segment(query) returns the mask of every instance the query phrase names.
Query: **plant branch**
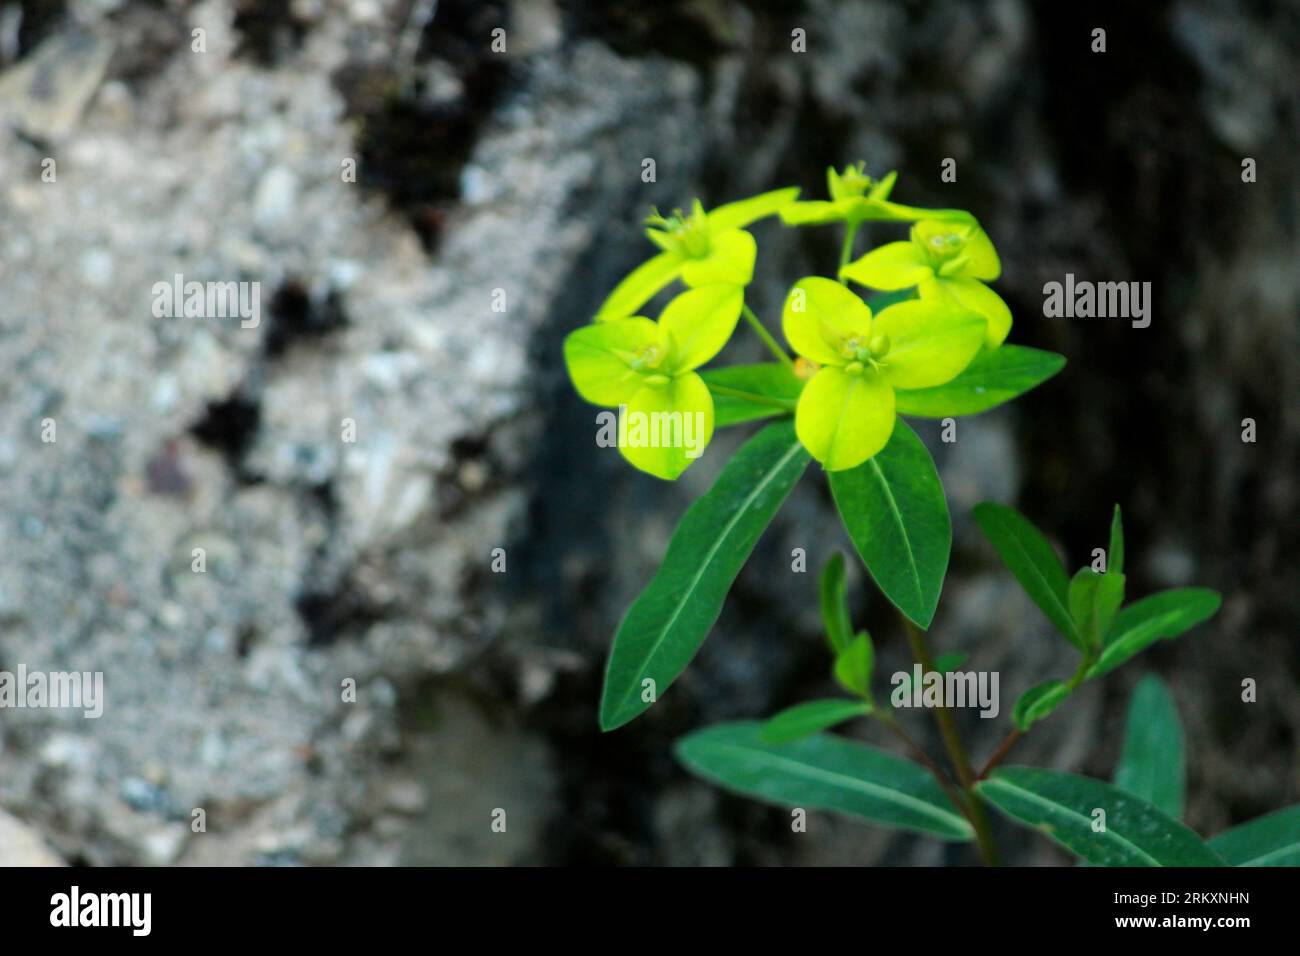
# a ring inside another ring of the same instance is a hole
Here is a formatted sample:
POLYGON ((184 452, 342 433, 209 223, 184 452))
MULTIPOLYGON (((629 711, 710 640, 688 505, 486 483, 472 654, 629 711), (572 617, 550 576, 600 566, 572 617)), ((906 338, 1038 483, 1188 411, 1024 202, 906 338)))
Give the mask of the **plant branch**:
POLYGON ((976 778, 977 782, 986 778, 989 774, 1005 757, 1023 734, 1019 728, 1014 728, 994 752, 976 778))
POLYGON ((742 313, 746 320, 778 360, 793 371, 794 365, 793 360, 790 356, 771 335, 746 302, 743 306, 742 313))
MULTIPOLYGON (((964 792, 969 806, 969 819, 974 829, 981 856, 987 865, 996 866, 999 861, 998 849, 994 840, 988 814, 983 802, 973 789, 976 779, 969 757, 952 716, 947 707, 942 704, 935 708, 935 716, 946 748, 964 792)), ((925 634, 906 615, 902 616, 913 655, 925 673, 936 671, 925 638, 925 634)))
MULTIPOLYGON (((1014 745, 1024 733, 1018 728, 1014 728, 998 746, 976 778, 976 782, 985 779, 989 774, 1007 755, 1014 745)), ((1066 686, 1072 692, 1086 679, 1087 673, 1096 660, 1096 652, 1090 649, 1082 658, 1078 667, 1066 686)))

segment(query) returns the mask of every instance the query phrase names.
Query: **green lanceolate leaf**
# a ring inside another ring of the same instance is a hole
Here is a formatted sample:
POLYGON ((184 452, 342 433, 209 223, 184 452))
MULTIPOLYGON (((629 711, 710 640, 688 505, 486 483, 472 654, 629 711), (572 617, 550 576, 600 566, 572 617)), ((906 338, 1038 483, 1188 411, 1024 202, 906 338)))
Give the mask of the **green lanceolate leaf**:
POLYGON ((989 778, 977 784, 977 791, 1009 818, 1040 831, 1059 844, 1089 862, 1109 866, 1223 866, 1224 862, 1198 835, 1151 804, 1109 784, 1073 774, 1026 767, 1011 767, 997 770, 989 778))
POLYGON ((1107 558, 1107 572, 1119 574, 1123 572, 1125 554, 1121 513, 1120 506, 1116 503, 1110 531, 1109 552, 1107 558))
POLYGON ((1088 567, 1078 571, 1070 583, 1068 590, 1068 603, 1071 615, 1086 646, 1095 649, 1099 649, 1123 600, 1125 579, 1122 574, 1108 572, 1102 575, 1088 567))
POLYGON ((968 823, 950 804, 940 788, 923 768, 893 754, 833 735, 820 734, 784 744, 767 744, 761 738, 761 724, 754 721, 716 725, 681 738, 675 747, 678 760, 692 772, 731 791, 779 805, 831 810, 884 826, 919 832, 947 840, 966 841, 974 835, 968 823))
POLYGON ((705 370, 700 373, 714 399, 715 428, 759 419, 792 413, 804 384, 786 365, 779 363, 756 363, 758 364, 726 366, 705 370))
POLYGON ((1013 707, 1012 716, 1014 722, 1021 731, 1027 731, 1032 724, 1044 718, 1069 697, 1072 691, 1065 682, 1058 680, 1050 680, 1031 687, 1022 694, 1013 707))
POLYGON ((1049 542, 1027 519, 1013 508, 991 502, 984 502, 973 508, 973 516, 1012 574, 1058 630, 1080 650, 1085 651, 1086 647, 1069 611, 1068 602, 1069 579, 1063 566, 1049 542))
POLYGON ((1126 723, 1123 747, 1113 783, 1121 789, 1147 801, 1175 820, 1182 817, 1184 802, 1185 770, 1184 734, 1172 696, 1162 681, 1154 675, 1148 675, 1137 687, 1131 700, 1126 723))
POLYGON ((923 389, 896 391, 896 409, 899 414, 921 417, 938 418, 977 414, 1002 404, 1038 386, 1059 372, 1065 363, 1065 358, 1058 354, 1021 346, 1003 345, 998 348, 981 352, 957 377, 944 385, 923 389))
POLYGON ((828 639, 832 648, 837 654, 847 648, 853 637, 850 614, 846 596, 845 567, 843 555, 837 551, 827 562, 821 574, 819 585, 820 608, 828 639))
POLYGON ((866 701, 839 699, 821 699, 798 704, 780 712, 763 723, 760 736, 763 742, 769 744, 784 743, 802 738, 871 712, 871 707, 866 701))
POLYGON ((1234 866, 1261 866, 1300 867, 1300 803, 1260 817, 1220 833, 1209 841, 1210 846, 1234 866))
POLYGON ((651 704, 687 666, 715 622, 728 591, 761 534, 807 466, 809 458, 795 436, 792 421, 772 423, 747 442, 724 468, 709 491, 691 506, 676 529, 663 562, 653 580, 630 607, 616 635, 605 677, 600 716, 601 729, 611 730, 635 718, 651 704))
POLYGON ((1221 599, 1218 593, 1210 589, 1190 587, 1167 590, 1142 599, 1122 609, 1115 618, 1105 641, 1101 656, 1088 672, 1088 678, 1093 678, 1111 671, 1159 639, 1172 639, 1212 616, 1219 608, 1221 599))
POLYGON ((869 634, 863 630, 837 655, 832 672, 837 682, 848 691, 870 700, 870 683, 874 667, 874 650, 869 634))
POLYGON ((928 627, 936 609, 949 558, 951 542, 951 526, 942 484, 928 451, 910 427, 899 420, 887 445, 874 457, 854 469, 829 473, 830 485, 839 513, 854 545, 880 590, 909 618, 922 628, 928 627))

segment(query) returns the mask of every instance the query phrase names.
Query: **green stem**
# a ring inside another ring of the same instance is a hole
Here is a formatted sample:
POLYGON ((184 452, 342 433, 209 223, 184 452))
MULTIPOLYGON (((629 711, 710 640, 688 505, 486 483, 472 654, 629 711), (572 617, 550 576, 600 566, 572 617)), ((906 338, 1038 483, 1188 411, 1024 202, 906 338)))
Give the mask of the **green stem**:
MULTIPOLYGON (((969 818, 974 829, 981 856, 986 865, 995 866, 999 864, 999 854, 985 805, 973 788, 977 780, 968 755, 952 716, 946 706, 941 705, 935 708, 935 716, 946 748, 964 792, 969 809, 969 818)), ((926 642, 925 635, 909 618, 902 614, 912 654, 926 673, 936 670, 926 642)))
POLYGON ((780 361, 793 371, 794 365, 792 359, 766 329, 747 303, 743 306, 743 315, 750 325, 776 357, 780 361))
POLYGON ((776 397, 764 395, 709 382, 708 389, 715 394, 738 398, 752 403, 771 406, 787 411, 792 411, 796 408, 797 402, 793 400, 780 399, 776 397))
POLYGON ((1068 682, 1067 687, 1071 692, 1077 688, 1086 678, 1088 670, 1092 667, 1096 659, 1096 651, 1090 648, 1084 655, 1075 673, 1068 682))
MULTIPOLYGON (((851 221, 847 225, 840 256, 839 268, 841 272, 851 259, 854 239, 860 223, 851 221)), ((841 284, 847 285, 847 279, 837 272, 837 276, 841 284)))

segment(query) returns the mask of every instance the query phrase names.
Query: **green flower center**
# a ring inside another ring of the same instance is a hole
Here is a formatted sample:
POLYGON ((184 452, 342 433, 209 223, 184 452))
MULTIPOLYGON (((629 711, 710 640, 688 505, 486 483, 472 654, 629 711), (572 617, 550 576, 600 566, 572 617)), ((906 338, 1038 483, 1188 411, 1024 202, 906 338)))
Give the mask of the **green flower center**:
POLYGON ((913 227, 913 240, 919 244, 933 265, 938 266, 961 255, 967 245, 967 237, 963 232, 955 230, 948 224, 934 222, 922 222, 913 227))
POLYGON ((666 247, 679 254, 688 258, 703 258, 710 252, 710 237, 706 214, 698 204, 689 216, 678 209, 669 216, 665 217, 655 212, 646 220, 646 224, 661 236, 666 247))
POLYGON ((887 335, 878 334, 868 338, 857 336, 848 337, 842 341, 839 350, 840 354, 849 361, 845 367, 846 373, 856 374, 862 371, 865 366, 875 366, 889 351, 891 344, 887 335))
MULTIPOLYGON (((643 371, 649 369, 657 368, 664 358, 663 353, 657 345, 649 345, 643 347, 636 352, 629 363, 631 368, 637 371, 643 371)), ((646 384, 654 384, 652 381, 646 384)), ((667 377, 663 376, 666 382, 667 377)))
POLYGON ((874 180, 865 173, 865 162, 860 162, 845 167, 839 174, 839 195, 832 198, 839 199, 861 196, 874 185, 874 180))

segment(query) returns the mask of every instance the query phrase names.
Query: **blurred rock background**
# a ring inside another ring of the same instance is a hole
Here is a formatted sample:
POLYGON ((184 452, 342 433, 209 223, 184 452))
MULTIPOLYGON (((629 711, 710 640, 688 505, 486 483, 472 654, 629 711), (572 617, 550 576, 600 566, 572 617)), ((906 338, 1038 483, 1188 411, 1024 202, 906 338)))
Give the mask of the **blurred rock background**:
MULTIPOLYGON (((1003 717, 965 720, 978 760, 999 741, 1018 692, 1070 667, 1068 650, 1000 568, 967 515, 985 497, 1015 503, 1052 534, 1074 568, 1104 543, 1113 501, 1126 510, 1131 595, 1193 582, 1223 591, 1216 619, 1082 694, 1024 741, 1013 758, 1110 777, 1129 689, 1148 668, 1169 679, 1189 732, 1189 822, 1205 834, 1300 799, 1296 468, 1299 463, 1300 11, 1294 4, 1177 0, 1140 4, 986 3, 454 0, 0 0, 0 669, 104 670, 108 703, 99 721, 53 710, 0 712, 0 863, 53 858, 79 864, 973 863, 973 853, 814 815, 807 834, 790 834, 787 813, 720 794, 675 767, 670 742, 706 722, 762 715, 829 688, 813 597, 819 564, 846 544, 821 480, 811 471, 750 561, 699 659, 650 714, 610 736, 595 731, 603 656, 622 612, 658 564, 675 521, 742 436, 731 431, 675 486, 640 476, 593 442, 594 415, 565 384, 559 342, 650 249, 635 227, 648 206, 709 205, 788 183, 820 196, 826 166, 863 158, 876 173, 897 167, 902 201, 971 208, 999 245, 1016 341, 1066 353, 1067 370, 1024 401, 960 423, 954 445, 920 422, 944 474, 955 524, 954 556, 934 641, 1002 674, 1003 717), (1154 322, 1041 318, 1042 285, 1065 275, 1154 284, 1154 322), (185 278, 261 282, 263 322, 152 317, 152 285, 185 278), (807 549, 809 573, 790 572, 793 547, 807 549), (1258 703, 1239 701, 1244 677, 1259 682, 1258 703), (957 182, 939 181, 943 158, 957 159, 957 182), (507 810, 507 833, 490 832, 493 809, 507 810), (1242 158, 1257 161, 1258 182, 1242 183, 1242 158), (1096 26, 1107 30, 1107 52, 1089 52, 1096 26), (492 549, 505 548, 507 573, 491 572, 492 549), (1240 440, 1245 417, 1257 422, 1258 442, 1240 440), (793 30, 806 30, 807 53, 791 52, 793 30), (57 442, 41 442, 42 420, 56 421, 57 442)), ((834 261, 834 230, 791 232, 764 223, 752 305, 771 320, 789 282, 834 261)), ((875 633, 885 671, 907 666, 901 632, 861 573, 853 591, 858 619, 875 633)), ((1056 850, 1002 827, 1012 862, 1062 863, 1056 850)), ((727 357, 760 357, 743 335, 727 357)))

